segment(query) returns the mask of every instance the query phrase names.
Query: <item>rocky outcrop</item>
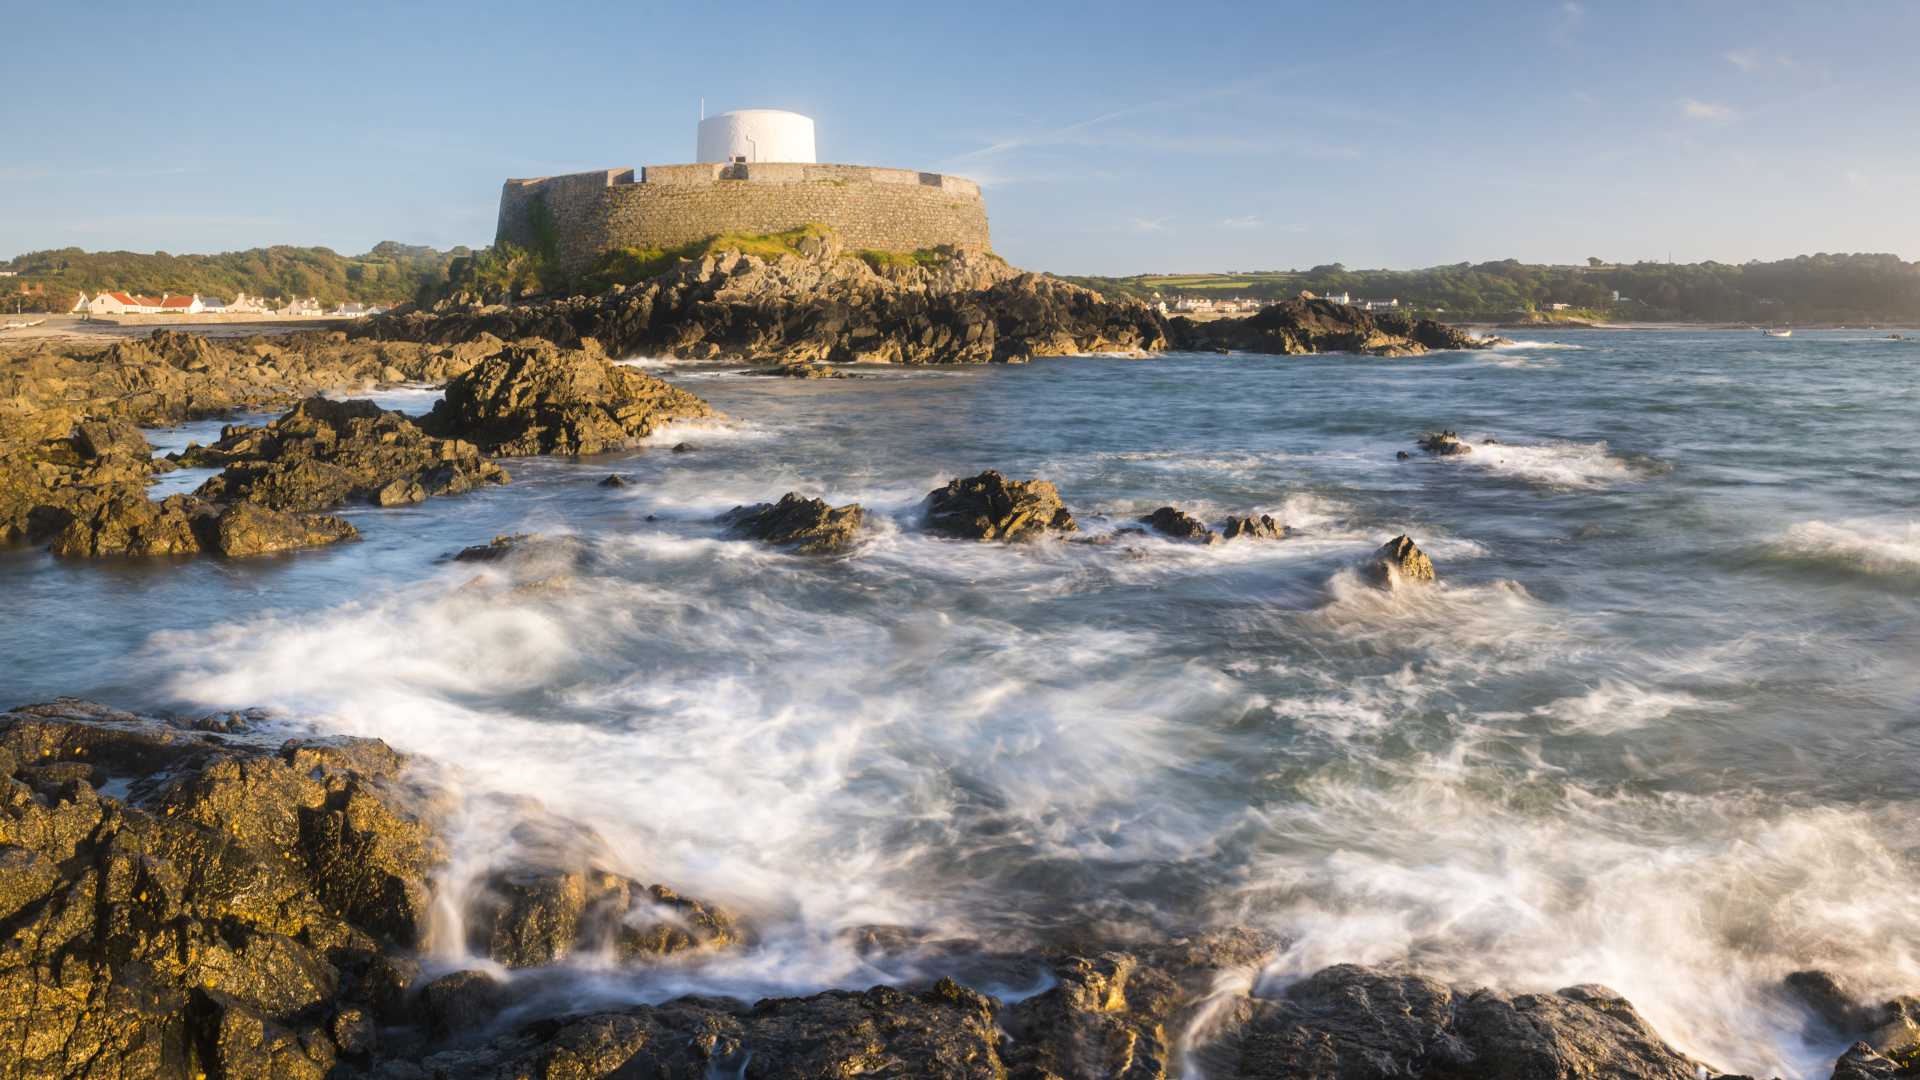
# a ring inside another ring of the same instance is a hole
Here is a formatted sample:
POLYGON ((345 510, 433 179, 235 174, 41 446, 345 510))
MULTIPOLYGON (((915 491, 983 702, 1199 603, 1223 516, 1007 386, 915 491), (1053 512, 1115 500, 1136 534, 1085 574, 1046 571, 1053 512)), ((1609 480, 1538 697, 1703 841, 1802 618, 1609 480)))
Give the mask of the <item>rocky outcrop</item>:
POLYGON ((1449 430, 1425 433, 1416 443, 1419 449, 1436 456, 1453 456, 1471 453, 1473 449, 1472 445, 1460 439, 1456 432, 1449 430))
POLYGON ((1222 1022, 1223 1036, 1202 1052, 1209 1078, 1287 1077, 1296 1080, 1397 1080, 1401 1078, 1563 1080, 1608 1077, 1617 1080, 1697 1080, 1713 1071, 1668 1046, 1622 997, 1600 986, 1576 986, 1550 994, 1510 995, 1491 990, 1454 988, 1431 978, 1341 964, 1319 972, 1289 987, 1278 999, 1242 998, 1222 1022))
POLYGON ((68 557, 153 556, 207 554, 240 557, 321 545, 357 537, 354 527, 338 519, 222 505, 197 497, 176 495, 156 502, 145 494, 150 475, 166 465, 154 463, 143 435, 123 420, 78 423, 68 435, 36 443, 0 442, 0 540, 46 543, 53 554, 68 557))
POLYGON ((348 522, 330 516, 290 513, 244 502, 221 505, 193 496, 178 495, 156 502, 141 494, 120 492, 94 505, 74 509, 48 547, 53 554, 74 557, 188 555, 204 553, 236 558, 314 547, 357 538, 359 532, 348 522))
POLYGON ((834 508, 822 500, 788 492, 776 503, 737 507, 722 517, 734 532, 775 545, 789 546, 799 554, 830 554, 845 551, 853 546, 864 515, 863 509, 857 502, 834 508))
POLYGON ((1390 357, 1417 355, 1438 349, 1464 349, 1488 347, 1493 339, 1479 339, 1455 327, 1397 312, 1372 312, 1322 299, 1295 299, 1278 302, 1249 317, 1201 322, 1180 316, 1171 321, 1168 334, 1174 348, 1199 351, 1224 350, 1286 355, 1332 352, 1348 352, 1390 357))
MULTIPOLYGON (((540 969, 590 952, 595 963, 668 964, 687 951, 748 947, 750 935, 724 910, 597 865, 604 840, 526 799, 504 800, 515 827, 471 889, 448 892, 443 879, 456 866, 440 830, 471 814, 421 766, 372 739, 297 739, 273 746, 256 711, 161 721, 66 698, 0 713, 0 1027, 0 1080, 69 1076, 106 1080, 182 1076, 285 1078, 743 1076, 797 1080, 842 1076, 1159 1080, 1193 1074, 1216 1080, 1694 1080, 1717 1073, 1669 1046, 1621 996, 1596 985, 1532 994, 1459 986, 1410 971, 1339 964, 1273 989, 1254 978, 1285 943, 1259 931, 1229 930, 1017 953, 880 926, 852 935, 874 972, 901 971, 904 983, 747 1002, 706 995, 569 1012, 563 973, 540 969), (511 980, 477 969, 423 975, 418 955, 446 904, 457 904, 471 954, 515 971, 511 980), (962 984, 1035 987, 1002 1000, 962 984)), ((1915 999, 1868 1005, 1824 973, 1799 973, 1784 988, 1810 1022, 1861 1041, 1836 1064, 1836 1080, 1886 1080, 1913 1075, 1915 999)))
POLYGON ((1373 554, 1363 568, 1367 580, 1380 587, 1391 589, 1407 583, 1430 583, 1436 580, 1436 572, 1430 559, 1409 536, 1402 534, 1391 539, 1373 554))
POLYGON ((629 447, 672 420, 714 416, 713 410, 700 398, 636 370, 611 363, 596 341, 588 340, 579 347, 562 349, 545 340, 523 340, 494 352, 447 385, 444 397, 422 424, 437 434, 469 440, 495 455, 592 454, 629 447))
POLYGON ((1231 540, 1240 538, 1253 539, 1284 539, 1292 530, 1269 515, 1262 514, 1257 516, 1229 516, 1224 533, 1226 539, 1231 540))
POLYGON ((1219 542, 1221 536, 1198 519, 1172 506, 1164 506, 1138 519, 1159 533, 1173 538, 1193 541, 1209 545, 1219 542))
POLYGON ((926 500, 927 525, 934 531, 953 537, 986 541, 1009 541, 1035 539, 1049 533, 1075 532, 1078 526, 1051 482, 1042 480, 1011 481, 993 469, 974 476, 956 479, 929 494, 926 500))
POLYGON ((65 412, 69 424, 77 420, 122 420, 150 426, 225 415, 237 410, 287 407, 318 392, 408 382, 442 383, 501 346, 499 340, 480 335, 449 346, 400 341, 351 340, 339 331, 218 340, 183 331, 160 329, 145 338, 120 340, 103 346, 53 338, 0 350, 0 431, 34 416, 65 412))
POLYGON ((434 495, 457 494, 508 480, 507 473, 470 443, 427 435, 410 417, 363 400, 340 401, 316 397, 301 402, 294 410, 262 427, 230 425, 211 447, 193 447, 175 456, 179 463, 197 466, 224 466, 224 473, 207 481, 197 493, 206 499, 252 502, 280 510, 319 510, 358 501, 388 507, 418 502, 434 495))
POLYGON ((1164 321, 1141 302, 1110 302, 1090 290, 1041 274, 1020 272, 989 253, 962 251, 935 263, 870 266, 829 238, 806 253, 770 259, 728 251, 686 261, 656 279, 596 296, 512 306, 473 307, 391 314, 367 320, 359 332, 371 337, 438 343, 464 342, 484 333, 512 341, 535 335, 569 348, 595 338, 615 355, 639 354, 690 359, 788 365, 854 362, 933 363, 1009 362, 1080 352, 1153 350, 1167 345, 1164 321))

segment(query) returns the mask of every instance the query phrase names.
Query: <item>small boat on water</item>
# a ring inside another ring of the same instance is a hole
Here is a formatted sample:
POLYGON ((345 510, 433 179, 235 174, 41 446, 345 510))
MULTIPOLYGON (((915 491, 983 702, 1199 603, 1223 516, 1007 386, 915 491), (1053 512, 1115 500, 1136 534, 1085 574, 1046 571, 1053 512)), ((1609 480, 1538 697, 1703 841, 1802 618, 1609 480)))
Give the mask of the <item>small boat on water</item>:
POLYGON ((1763 330, 1764 336, 1775 338, 1787 338, 1791 337, 1793 331, 1789 328, 1776 328, 1763 330))

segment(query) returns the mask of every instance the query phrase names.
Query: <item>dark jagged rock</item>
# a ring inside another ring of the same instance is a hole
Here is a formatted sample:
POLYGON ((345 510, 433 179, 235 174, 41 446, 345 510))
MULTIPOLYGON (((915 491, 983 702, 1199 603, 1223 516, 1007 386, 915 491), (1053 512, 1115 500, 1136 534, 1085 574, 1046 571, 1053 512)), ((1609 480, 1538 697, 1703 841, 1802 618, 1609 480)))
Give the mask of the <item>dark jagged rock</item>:
POLYGON ((1428 432, 1417 442, 1417 446, 1423 451, 1436 456, 1450 456, 1471 453, 1473 449, 1472 445, 1460 439, 1455 431, 1448 430, 1434 432, 1428 432))
POLYGON ((1255 539, 1283 539, 1290 534, 1291 529, 1267 514, 1256 516, 1249 515, 1244 517, 1228 516, 1224 537, 1229 540, 1240 538, 1255 539))
POLYGON ((1189 540, 1211 545, 1220 541, 1220 536, 1198 519, 1172 506, 1164 506, 1138 519, 1163 535, 1179 539, 1189 540))
POLYGON ((698 397, 639 371, 612 363, 597 343, 590 340, 577 348, 560 348, 545 340, 522 340, 493 353, 447 385, 445 395, 422 424, 434 433, 470 440, 495 455, 592 454, 629 447, 672 420, 714 416, 713 410, 698 397))
POLYGON ((1043 480, 1011 481, 993 469, 974 476, 956 479, 927 495, 927 523, 934 531, 958 538, 1007 541, 1033 539, 1050 532, 1067 533, 1079 527, 1063 504, 1053 483, 1043 480))
POLYGON ((295 409, 262 427, 230 425, 211 447, 192 447, 176 456, 183 465, 224 466, 224 472, 203 484, 197 493, 207 499, 248 501, 281 510, 319 510, 357 501, 392 507, 421 501, 430 496, 462 493, 509 479, 505 471, 469 443, 430 436, 409 417, 366 400, 341 401, 318 397, 301 402, 295 409))
POLYGON ((834 508, 822 500, 788 492, 776 503, 734 508, 721 518, 737 533, 772 544, 791 547, 800 554, 828 554, 842 552, 852 547, 864 517, 864 510, 857 502, 834 508))
POLYGON ((782 377, 800 379, 833 379, 854 377, 843 369, 834 365, 815 363, 798 363, 755 368, 744 373, 753 376, 782 377))
POLYGON ((1294 984, 1278 999, 1243 998, 1224 1021, 1225 1035, 1201 1054, 1208 1076, 1222 1078, 1288 1077, 1297 1080, 1399 1080, 1405 1078, 1516 1080, 1695 1080, 1711 1072, 1663 1042, 1623 998, 1599 986, 1570 987, 1553 994, 1510 995, 1490 990, 1462 990, 1425 977, 1339 964, 1294 984))
POLYGON ((732 916, 659 885, 647 886, 616 873, 539 866, 498 873, 486 881, 481 898, 468 909, 469 948, 510 968, 543 967, 576 952, 605 953, 626 959, 725 946, 740 939, 732 916))
POLYGON ((1365 574, 1369 581, 1383 588, 1392 588, 1404 582, 1432 582, 1436 580, 1436 572, 1429 557, 1417 547, 1409 536, 1402 534, 1390 540, 1374 553, 1364 567, 1365 574))
POLYGON ((633 485, 632 479, 622 474, 614 473, 597 482, 597 486, 609 488, 625 488, 633 485))
POLYGON ((1462 349, 1486 347, 1492 341, 1476 338, 1457 328, 1398 312, 1372 312, 1322 299, 1293 299, 1270 305, 1251 317, 1200 322, 1183 317, 1172 319, 1169 335, 1175 348, 1196 351, 1223 350, 1288 355, 1329 352, 1351 352, 1382 356, 1413 356, 1437 349, 1462 349))
POLYGON ((932 363, 1019 362, 1034 357, 1088 352, 1153 350, 1166 346, 1165 321, 1139 301, 1112 302, 1085 288, 1044 275, 1018 271, 990 254, 962 250, 935 265, 868 266, 832 240, 802 254, 770 259, 726 251, 684 261, 661 277, 601 295, 530 304, 391 314, 368 320, 356 331, 374 337, 429 342, 460 342, 484 333, 510 340, 538 336, 570 349, 594 338, 616 355, 640 354, 688 359, 788 365, 855 362, 932 363))

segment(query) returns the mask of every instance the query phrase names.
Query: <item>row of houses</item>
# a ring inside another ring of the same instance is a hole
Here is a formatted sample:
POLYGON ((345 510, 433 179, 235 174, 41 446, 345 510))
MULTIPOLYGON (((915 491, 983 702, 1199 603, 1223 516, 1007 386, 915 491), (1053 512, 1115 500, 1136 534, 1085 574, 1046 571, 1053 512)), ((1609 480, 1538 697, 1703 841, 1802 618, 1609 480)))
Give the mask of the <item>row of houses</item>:
MULTIPOLYGON (((1248 298, 1216 299, 1200 297, 1179 297, 1170 304, 1155 293, 1155 308, 1163 314, 1226 314, 1253 313, 1275 302, 1248 298)), ((1399 298, 1371 299, 1355 299, 1348 292, 1331 293, 1320 296, 1303 290, 1300 294, 1301 299, 1324 299, 1335 303, 1354 306, 1366 311, 1398 310, 1401 306, 1399 298)))
POLYGON ((148 314, 196 315, 203 314, 244 314, 310 318, 327 317, 351 318, 377 314, 386 310, 376 305, 348 302, 329 310, 314 297, 279 301, 240 293, 231 301, 202 297, 198 294, 149 296, 108 290, 90 297, 82 293, 77 299, 70 313, 95 315, 148 314))

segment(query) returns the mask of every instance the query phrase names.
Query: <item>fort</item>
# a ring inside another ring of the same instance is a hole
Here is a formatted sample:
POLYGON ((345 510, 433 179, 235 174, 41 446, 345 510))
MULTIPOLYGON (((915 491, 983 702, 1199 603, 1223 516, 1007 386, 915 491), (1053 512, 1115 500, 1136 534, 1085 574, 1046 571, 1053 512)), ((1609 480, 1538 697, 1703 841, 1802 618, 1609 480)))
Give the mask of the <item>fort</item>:
POLYGON ((814 162, 813 121, 797 114, 772 110, 748 110, 709 117, 701 122, 695 163, 612 169, 550 177, 508 180, 503 187, 495 244, 512 244, 547 255, 566 273, 584 272, 604 253, 623 248, 668 249, 731 233, 773 233, 816 223, 833 229, 848 248, 903 252, 939 247, 990 249, 988 221, 978 185, 964 178, 911 170, 814 162))

